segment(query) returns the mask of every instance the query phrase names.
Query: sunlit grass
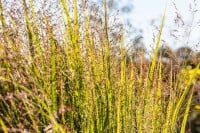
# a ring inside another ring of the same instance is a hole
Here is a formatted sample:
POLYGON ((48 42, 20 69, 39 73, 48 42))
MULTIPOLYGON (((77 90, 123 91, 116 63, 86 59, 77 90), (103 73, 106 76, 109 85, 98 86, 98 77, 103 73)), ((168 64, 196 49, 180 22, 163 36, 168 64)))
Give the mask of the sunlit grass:
MULTIPOLYGON (((0 0, 1 20, 2 35, 0 43, 0 128, 3 132, 16 131, 21 132, 25 131, 36 132, 72 132, 95 133, 102 133, 107 132, 111 133, 154 132, 175 132, 180 125, 176 124, 181 123, 181 132, 184 132, 189 114, 194 88, 191 87, 199 74, 199 64, 195 69, 188 71, 183 69, 178 73, 175 82, 173 79, 172 65, 170 64, 170 70, 167 83, 163 81, 164 75, 163 71, 166 67, 159 57, 158 52, 160 45, 162 36, 162 31, 164 27, 165 15, 163 15, 152 59, 146 61, 143 57, 137 62, 131 59, 128 62, 126 57, 127 53, 124 37, 124 31, 119 33, 121 36, 114 38, 119 48, 119 56, 114 49, 111 35, 112 31, 108 22, 109 17, 107 1, 104 0, 102 10, 101 16, 97 16, 96 20, 92 19, 91 14, 85 13, 79 5, 80 1, 74 0, 72 3, 65 0, 61 0, 59 5, 63 23, 59 23, 53 24, 52 16, 45 13, 42 20, 40 20, 35 8, 33 0, 27 1, 23 0, 21 4, 23 11, 25 29, 20 27, 20 23, 16 24, 14 30, 6 21, 8 19, 2 1, 0 0), (22 30, 23 34, 17 34, 15 38, 9 35, 9 31, 22 30), (101 24, 97 23, 101 20, 101 24), (144 68, 144 64, 148 67, 144 68), (186 105, 182 105, 185 101, 186 105)), ((86 6, 83 10, 93 10, 86 6)), ((82 4, 88 5, 83 2, 82 4)))

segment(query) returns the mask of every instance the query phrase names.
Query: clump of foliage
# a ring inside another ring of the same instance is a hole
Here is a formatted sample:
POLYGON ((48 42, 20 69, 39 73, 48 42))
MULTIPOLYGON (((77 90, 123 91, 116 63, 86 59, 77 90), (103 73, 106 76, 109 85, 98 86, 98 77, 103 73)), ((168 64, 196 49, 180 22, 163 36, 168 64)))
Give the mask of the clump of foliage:
POLYGON ((127 63, 127 51, 124 43, 122 26, 116 23, 110 24, 112 21, 107 10, 107 2, 104 0, 101 7, 94 5, 90 2, 74 0, 72 1, 61 0, 53 3, 55 7, 51 7, 51 2, 44 1, 38 4, 33 0, 24 0, 7 2, 0 0, 0 72, 0 130, 6 133, 11 132, 70 132, 99 133, 108 132, 112 133, 147 132, 162 132, 166 133, 175 131, 178 124, 181 125, 181 131, 184 132, 186 124, 194 90, 193 83, 199 73, 199 65, 189 73, 190 77, 182 78, 187 72, 178 72, 176 80, 174 82, 173 73, 173 66, 169 68, 169 76, 167 82, 163 80, 163 63, 159 57, 159 50, 165 15, 162 19, 160 29, 152 58, 148 63, 143 57, 137 62, 131 60, 127 63), (145 63, 147 68, 142 67, 145 63))

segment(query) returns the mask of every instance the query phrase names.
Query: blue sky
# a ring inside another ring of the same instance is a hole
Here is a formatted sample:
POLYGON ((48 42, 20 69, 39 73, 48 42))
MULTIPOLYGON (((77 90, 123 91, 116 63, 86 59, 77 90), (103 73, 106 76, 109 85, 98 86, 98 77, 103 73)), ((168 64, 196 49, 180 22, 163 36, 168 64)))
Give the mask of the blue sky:
MULTIPOLYGON (((197 23, 200 19, 200 11, 197 11, 195 15, 194 19, 192 19, 192 15, 189 9, 190 5, 194 8, 194 4, 193 4, 195 0, 122 0, 122 3, 128 2, 133 3, 134 7, 132 11, 127 17, 130 19, 133 26, 139 28, 143 30, 144 41, 147 46, 152 47, 153 43, 153 32, 156 36, 157 31, 155 27, 155 26, 159 26, 165 7, 167 7, 166 13, 166 17, 165 26, 163 34, 163 38, 171 47, 175 49, 181 46, 182 45, 187 45, 187 44, 194 49, 196 49, 200 50, 200 46, 196 46, 196 45, 200 39, 200 26, 197 26, 197 23), (179 14, 182 18, 184 22, 184 26, 181 25, 181 21, 178 23, 182 26, 179 26, 175 25, 174 19, 176 16, 176 11, 175 7, 173 3, 175 3, 177 10, 179 14), (171 35, 172 33, 178 35, 178 39, 176 39, 171 35), (172 32, 173 29, 178 29, 178 32, 172 32), (191 27, 192 27, 191 33, 189 32, 191 27), (190 34, 190 38, 189 39, 188 34, 190 34), (152 24, 151 26, 152 22, 154 22, 153 25, 152 24)), ((196 0, 197 5, 196 8, 200 10, 200 0, 196 0)))

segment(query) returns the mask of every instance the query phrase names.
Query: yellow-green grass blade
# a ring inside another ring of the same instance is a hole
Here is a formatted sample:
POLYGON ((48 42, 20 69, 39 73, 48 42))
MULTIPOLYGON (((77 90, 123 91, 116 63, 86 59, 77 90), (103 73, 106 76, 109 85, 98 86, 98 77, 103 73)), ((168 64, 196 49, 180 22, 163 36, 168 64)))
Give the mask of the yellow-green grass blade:
POLYGON ((189 80, 185 81, 186 83, 186 85, 182 94, 176 105, 172 118, 171 125, 172 130, 175 129, 177 118, 182 105, 185 99, 185 98, 189 91, 193 82, 195 79, 195 78, 199 71, 199 66, 200 64, 198 64, 196 68, 192 71, 191 75, 189 75, 189 80))
POLYGON ((157 40, 155 46, 153 57, 150 68, 149 73, 148 82, 148 86, 151 86, 153 78, 154 72, 156 65, 156 64, 158 53, 159 48, 161 40, 162 33, 164 26, 165 17, 166 9, 165 11, 161 21, 160 30, 159 31, 157 40))
POLYGON ((37 55, 38 53, 40 55, 42 51, 41 50, 41 46, 39 40, 39 33, 38 28, 36 15, 35 10, 35 8, 33 4, 33 0, 30 0, 31 12, 32 17, 33 15, 33 21, 34 33, 33 31, 34 38, 34 42, 36 46, 37 55))
POLYGON ((188 119, 188 117, 191 105, 193 95, 194 89, 194 87, 193 87, 190 94, 189 98, 187 102, 186 111, 185 109, 184 117, 182 122, 181 129, 180 133, 185 133, 186 126, 188 119))
POLYGON ((8 130, 5 124, 1 118, 0 119, 0 127, 2 128, 1 131, 2 129, 4 133, 8 133, 8 130))
POLYGON ((53 27, 51 26, 50 25, 47 19, 47 26, 49 29, 50 42, 51 52, 51 75, 50 73, 51 77, 51 90, 52 106, 52 112, 56 112, 57 110, 57 92, 56 88, 57 90, 56 81, 56 72, 57 74, 56 67, 56 46, 53 31, 53 27))
POLYGON ((7 36, 6 23, 4 13, 3 5, 1 0, 0 1, 0 12, 1 12, 0 16, 1 14, 0 19, 3 32, 3 37, 6 44, 8 43, 7 36))
POLYGON ((68 28, 69 29, 66 29, 67 32, 70 38, 70 40, 73 40, 73 36, 74 38, 73 34, 74 36, 73 31, 73 30, 71 22, 72 22, 71 19, 70 14, 68 9, 66 0, 61 0, 61 3, 63 7, 64 11, 64 13, 66 17, 68 28))

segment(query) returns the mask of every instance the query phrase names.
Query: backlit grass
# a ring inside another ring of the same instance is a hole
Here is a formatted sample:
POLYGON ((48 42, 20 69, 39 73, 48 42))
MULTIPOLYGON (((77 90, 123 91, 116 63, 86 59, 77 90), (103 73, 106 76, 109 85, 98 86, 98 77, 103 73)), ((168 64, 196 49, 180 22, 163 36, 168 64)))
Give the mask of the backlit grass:
MULTIPOLYGON (((89 2, 75 0, 71 1, 62 0, 56 3, 58 8, 56 13, 61 15, 56 17, 49 11, 45 8, 38 9, 33 0, 21 0, 21 2, 17 3, 15 8, 7 10, 7 5, 0 0, 0 10, 1 14, 0 19, 0 92, 0 131, 6 132, 61 132, 106 133, 132 133, 136 132, 143 133, 156 132, 154 133, 162 132, 166 133, 173 132, 180 126, 181 132, 185 131, 186 124, 189 114, 193 93, 195 89, 193 86, 199 74, 199 63, 194 70, 188 71, 185 69, 177 72, 176 78, 174 78, 173 65, 169 63, 170 72, 166 75, 164 75, 165 66, 158 54, 165 20, 165 15, 163 15, 152 59, 146 61, 142 56, 138 62, 131 59, 127 62, 127 52, 124 37, 124 31, 117 32, 119 35, 115 38, 110 35, 116 32, 108 21, 110 19, 106 0, 103 1, 103 7, 98 7, 96 17, 92 16, 95 6, 92 7, 89 2), (21 17, 9 14, 17 9, 18 12, 23 13, 21 17), (163 80, 165 76, 168 76, 168 81, 163 80), (115 46, 119 50, 116 52, 115 46), (185 74, 189 75, 184 78, 185 74)), ((49 4, 42 2, 43 8, 49 4)))

